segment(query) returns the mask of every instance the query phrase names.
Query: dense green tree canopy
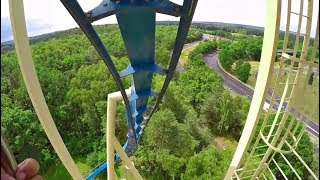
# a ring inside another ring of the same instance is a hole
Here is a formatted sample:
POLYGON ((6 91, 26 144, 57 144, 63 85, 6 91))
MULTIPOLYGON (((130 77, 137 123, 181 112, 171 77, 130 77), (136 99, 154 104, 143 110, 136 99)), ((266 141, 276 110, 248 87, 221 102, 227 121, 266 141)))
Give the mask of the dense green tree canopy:
MULTIPOLYGON (((228 147, 224 150, 213 146, 213 141, 216 136, 224 136, 236 140, 240 137, 249 107, 249 102, 245 97, 233 96, 223 86, 222 79, 214 70, 207 67, 203 60, 206 54, 220 49, 219 59, 222 66, 228 70, 232 70, 234 62, 244 59, 260 60, 262 38, 238 34, 240 33, 261 35, 259 30, 254 30, 247 27, 196 25, 190 29, 186 42, 190 42, 200 40, 204 31, 211 30, 217 35, 231 37, 234 41, 205 41, 199 44, 189 55, 189 63, 181 73, 176 72, 159 108, 150 121, 139 142, 138 150, 134 154, 134 162, 144 177, 158 179, 168 179, 173 177, 183 179, 222 179, 232 158, 233 149, 228 147), (239 33, 234 36, 230 33, 239 33), (209 29, 200 29, 205 27, 209 29)), ((105 141, 107 94, 118 90, 116 84, 100 57, 81 30, 75 28, 70 30, 56 33, 47 36, 43 39, 35 39, 31 42, 32 53, 43 92, 58 129, 66 145, 72 156, 82 160, 88 166, 85 172, 105 160, 105 141)), ((33 108, 22 79, 15 51, 10 48, 1 48, 1 110, 2 130, 7 137, 16 157, 19 162, 28 157, 36 158, 41 164, 40 174, 46 174, 51 178, 50 169, 58 169, 59 161, 38 120, 33 108)), ((119 29, 116 25, 95 26, 95 28, 110 53, 118 71, 124 70, 128 66, 129 61, 119 29)), ((177 30, 177 25, 161 25, 156 27, 156 43, 155 62, 166 69, 170 59, 170 52, 174 46, 177 30)), ((124 107, 119 103, 117 107, 116 135, 122 144, 126 141, 127 130, 124 107)), ((154 74, 153 89, 160 92, 165 76, 154 74)), ((306 142, 300 151, 308 151, 302 155, 307 158, 312 156, 308 137, 304 137, 306 142)), ((124 85, 128 88, 133 80, 129 77, 122 78, 124 85)), ((69 179, 70 175, 65 175, 59 179, 69 179)), ((154 103, 154 99, 150 99, 150 103, 154 103)), ((309 158, 308 163, 314 162, 309 158)))
POLYGON ((245 83, 247 82, 251 74, 250 73, 251 69, 251 65, 247 62, 244 63, 243 63, 240 65, 236 66, 235 71, 238 78, 240 80, 245 83))

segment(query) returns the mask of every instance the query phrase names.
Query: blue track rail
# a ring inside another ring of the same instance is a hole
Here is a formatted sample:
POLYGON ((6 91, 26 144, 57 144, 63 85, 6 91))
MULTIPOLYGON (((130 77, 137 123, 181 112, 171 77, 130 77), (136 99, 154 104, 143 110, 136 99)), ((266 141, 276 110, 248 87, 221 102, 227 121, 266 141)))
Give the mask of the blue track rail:
MULTIPOLYGON (((197 0, 185 0, 182 6, 176 4, 168 0, 104 0, 95 8, 86 13, 82 9, 77 0, 60 0, 78 24, 102 58, 116 82, 120 90, 124 100, 126 108, 126 115, 128 127, 127 141, 123 147, 128 156, 132 155, 137 148, 139 138, 158 106, 171 80, 179 59, 186 38, 189 30, 194 12, 197 4, 197 0), (108 52, 93 27, 91 23, 95 21, 114 14, 116 15, 119 26, 129 58, 130 62, 127 68, 120 72, 117 71, 108 52), (156 64, 155 57, 155 39, 156 13, 160 13, 175 16, 180 16, 180 20, 174 48, 169 67, 168 69, 164 69, 156 64), (160 92, 154 92, 151 88, 154 73, 159 73, 166 76, 164 84, 160 92), (121 78, 128 75, 132 76, 131 97, 127 97, 121 78), (157 98, 155 105, 151 107, 148 103, 148 99, 152 96, 157 98), (145 126, 141 125, 145 120, 145 126), (149 114, 145 113, 150 110, 149 114)), ((107 168, 107 163, 105 161, 89 172, 85 179, 93 179, 101 172, 107 168)), ((119 156, 115 153, 115 160, 120 161, 119 156)))

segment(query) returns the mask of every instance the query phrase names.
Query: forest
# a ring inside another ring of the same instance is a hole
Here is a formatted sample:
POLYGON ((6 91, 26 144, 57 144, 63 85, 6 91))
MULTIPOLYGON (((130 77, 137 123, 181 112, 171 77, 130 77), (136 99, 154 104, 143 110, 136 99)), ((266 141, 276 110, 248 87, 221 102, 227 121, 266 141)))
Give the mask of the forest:
MULTIPOLYGON (((222 84, 222 79, 213 69, 209 69, 204 63, 203 58, 208 52, 220 51, 219 57, 221 65, 228 71, 232 71, 232 64, 238 59, 259 59, 261 53, 262 37, 254 37, 246 35, 235 37, 224 29, 208 29, 194 25, 189 32, 186 43, 201 40, 204 33, 214 34, 231 38, 234 42, 209 40, 201 43, 189 54, 189 63, 181 73, 176 72, 159 108, 150 121, 139 143, 138 150, 133 154, 135 165, 143 177, 150 179, 169 179, 173 177, 179 179, 223 179, 228 168, 244 125, 250 104, 247 98, 231 94, 222 84), (218 146, 216 140, 222 136, 228 142, 218 146)), ((40 83, 51 113, 61 135, 70 153, 84 175, 90 170, 106 159, 105 140, 107 101, 107 94, 118 90, 115 82, 98 54, 80 29, 75 28, 69 30, 56 33, 47 38, 32 42, 32 53, 40 83)), ((20 71, 15 51, 10 46, 1 47, 1 129, 8 139, 18 162, 30 157, 34 158, 41 164, 40 173, 47 179, 72 179, 62 165, 46 136, 38 120, 25 87, 20 71)), ((100 25, 94 27, 110 53, 118 71, 124 70, 129 62, 121 35, 117 25, 100 25)), ((156 62, 163 67, 167 67, 170 58, 169 54, 173 47, 177 30, 177 25, 158 25, 156 29, 156 62)), ((121 143, 125 143, 127 131, 124 106, 117 106, 116 134, 121 143)), ((236 65, 235 72, 240 80, 246 81, 248 66, 244 60, 236 65)), ((300 151, 303 157, 314 157, 308 153, 302 153, 313 148, 308 136, 304 136, 305 144, 300 151)), ((155 75, 153 83, 153 89, 158 90, 162 87, 164 77, 160 75, 155 75)), ((124 82, 126 88, 130 87, 131 79, 125 77, 124 82)), ((123 175, 122 168, 118 164, 116 173, 123 175)), ((313 158, 309 158, 308 162, 311 167, 315 167, 313 158)), ((106 171, 99 176, 106 176, 106 171)))

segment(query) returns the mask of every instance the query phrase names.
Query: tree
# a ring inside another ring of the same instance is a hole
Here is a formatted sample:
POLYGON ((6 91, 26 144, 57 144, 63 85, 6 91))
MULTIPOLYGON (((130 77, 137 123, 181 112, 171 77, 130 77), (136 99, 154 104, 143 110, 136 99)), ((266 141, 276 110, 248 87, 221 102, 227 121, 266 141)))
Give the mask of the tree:
POLYGON ((190 65, 194 67, 198 67, 206 65, 204 64, 203 55, 200 53, 199 53, 194 56, 191 56, 193 57, 189 59, 190 61, 190 65))
POLYGON ((199 142, 194 139, 191 135, 187 128, 184 124, 178 123, 173 113, 168 109, 164 109, 156 112, 153 117, 145 131, 145 135, 141 137, 140 146, 137 152, 138 156, 137 157, 138 166, 144 167, 145 171, 148 176, 158 174, 160 171, 162 175, 167 173, 171 176, 177 176, 184 171, 184 168, 186 163, 186 159, 194 154, 194 149, 198 146, 199 142))
POLYGON ((168 172, 169 175, 173 177, 178 176, 184 171, 184 169, 186 162, 186 158, 177 156, 170 153, 169 152, 167 149, 163 149, 165 150, 161 150, 156 156, 156 159, 161 165, 164 171, 168 172))
POLYGON ((86 66, 81 66, 76 74, 74 78, 71 79, 68 92, 67 93, 67 98, 69 106, 71 106, 73 117, 73 119, 78 119, 79 122, 77 126, 89 128, 91 136, 101 134, 101 117, 99 114, 98 108, 96 103, 100 101, 106 101, 108 93, 117 91, 117 87, 111 75, 107 70, 105 66, 101 60, 99 63, 86 66))
POLYGON ((164 67, 162 68, 166 68, 167 67, 170 60, 169 52, 166 48, 165 46, 161 46, 160 44, 159 48, 156 49, 156 62, 158 65, 164 67))
POLYGON ((250 76, 251 66, 248 62, 246 62, 241 65, 236 67, 235 71, 237 76, 239 79, 240 80, 245 83, 247 82, 250 76))
MULTIPOLYGON (((314 156, 315 154, 313 145, 310 141, 310 139, 307 134, 303 134, 302 138, 300 140, 298 145, 296 149, 297 152, 309 167, 313 168, 314 164, 314 156)), ((285 156, 295 169, 296 171, 302 179, 308 179, 310 175, 308 171, 300 161, 296 158, 294 154, 289 154, 285 156)), ((296 176, 281 156, 277 153, 274 158, 279 165, 280 167, 285 173, 288 179, 294 179, 297 177, 296 176)), ((277 179, 281 179, 283 177, 281 173, 281 171, 280 173, 274 165, 272 168, 273 172, 275 172, 275 177, 276 175, 277 179)), ((285 147, 287 151, 288 149, 284 144, 284 149, 285 147)))
POLYGON ((229 150, 219 150, 214 147, 210 146, 206 147, 208 148, 203 149, 200 153, 196 154, 192 157, 190 159, 187 164, 185 173, 182 174, 181 179, 223 179, 231 161, 233 153, 229 150))
POLYGON ((234 55, 234 51, 230 48, 229 47, 228 45, 227 47, 221 50, 219 54, 219 60, 222 66, 226 71, 230 71, 234 62, 234 58, 233 60, 234 55))
MULTIPOLYGON (((315 164, 316 166, 315 159, 315 155, 314 146, 311 142, 308 134, 304 133, 301 138, 295 150, 309 167, 316 170, 315 164)), ((285 155, 286 158, 291 164, 302 179, 308 179, 310 175, 308 171, 300 161, 296 157, 293 153, 290 153, 285 155)), ((276 153, 274 157, 275 160, 283 171, 284 171, 288 179, 296 179, 296 176, 279 153, 276 153)), ((266 127, 264 131, 267 132, 270 130, 270 126, 273 122, 276 115, 272 114, 268 116, 266 127)), ((277 179, 282 179, 283 177, 281 173, 273 163, 270 168, 275 175, 277 179)), ((251 142, 255 142, 257 138, 259 133, 259 129, 261 129, 263 120, 265 119, 263 114, 257 127, 257 130, 251 142)), ((293 117, 289 115, 284 126, 285 128, 289 126, 293 117)), ((265 153, 265 149, 261 148, 256 150, 256 154, 260 154, 265 153)), ((285 143, 282 147, 282 150, 288 151, 289 147, 285 143)), ((292 145, 294 143, 292 138, 286 138, 287 142, 292 145)), ((297 128, 297 132, 305 131, 304 127, 300 126, 297 128)), ((293 121, 292 127, 297 127, 296 125, 301 122, 294 120, 293 121)), ((283 137, 286 131, 282 131, 279 137, 283 137)), ((278 118, 280 119, 284 116, 281 112, 278 118)), ((250 143, 251 148, 255 143, 250 143)))
POLYGON ((179 157, 183 157, 188 156, 193 154, 194 149, 199 143, 190 135, 185 126, 177 122, 177 121, 173 113, 169 109, 165 109, 159 111, 155 113, 146 130, 147 144, 152 147, 154 147, 156 151, 164 150, 164 149, 168 150, 168 153, 172 154, 179 157))
POLYGON ((177 84, 180 88, 180 93, 182 97, 186 103, 191 103, 192 107, 198 110, 201 105, 206 98, 209 97, 211 92, 218 92, 222 90, 220 89, 223 89, 221 77, 214 71, 211 70, 206 67, 198 67, 196 68, 192 68, 187 71, 183 72, 179 77, 177 84))
POLYGON ((196 149, 196 152, 200 152, 202 149, 206 147, 211 143, 212 139, 212 135, 210 130, 208 126, 206 126, 206 123, 202 118, 201 119, 193 108, 189 108, 189 110, 187 114, 183 120, 189 131, 194 138, 198 141, 199 141, 199 145, 196 149))
MULTIPOLYGON (((50 110, 59 131, 70 153, 75 157, 87 157, 86 163, 95 166, 105 158, 105 140, 104 136, 108 93, 118 91, 117 86, 102 60, 87 38, 79 28, 69 30, 55 33, 44 39, 31 40, 31 49, 40 83, 50 110)), ((13 48, 1 48, 1 112, 2 128, 12 146, 18 162, 30 156, 36 159, 41 163, 41 172, 47 172, 49 168, 56 168, 57 158, 38 121, 23 81, 19 67, 16 53, 13 48)), ((168 160, 165 158, 166 152, 158 150, 156 155, 151 148, 145 151, 148 157, 142 161, 146 164, 153 160, 157 164, 150 166, 153 172, 159 172, 160 176, 165 172, 173 175, 177 173, 166 167, 174 166, 173 162, 179 159, 183 159, 182 164, 184 170, 187 157, 192 156, 198 142, 188 131, 189 127, 182 123, 187 111, 181 104, 184 100, 175 95, 181 88, 174 88, 165 95, 163 104, 159 109, 169 108, 179 120, 173 127, 172 134, 168 139, 174 137, 174 132, 181 131, 182 135, 175 142, 189 149, 180 150, 188 154, 181 157, 177 154, 171 153, 175 150, 169 148, 170 152, 168 160), (184 139, 191 139, 185 143, 184 139), (164 167, 160 165, 168 162, 164 167)), ((95 28, 110 53, 117 70, 121 71, 128 66, 129 62, 124 44, 122 40, 119 28, 115 25, 94 26, 95 28)), ((156 62, 162 66, 167 66, 170 57, 168 52, 173 48, 177 31, 177 26, 157 26, 156 33, 156 62)), ((118 114, 116 128, 117 136, 123 145, 126 138, 127 129, 123 105, 116 110, 118 114)), ((188 39, 191 41, 202 36, 202 30, 195 28, 190 31, 188 39)), ((165 76, 155 75, 154 81, 160 89, 165 76)), ((126 88, 131 85, 131 75, 122 79, 126 88)), ((178 79, 177 73, 173 79, 178 79)), ((211 49, 206 46, 205 50, 211 49)))
POLYGON ((227 46, 231 44, 231 42, 224 40, 219 40, 217 44, 217 46, 219 49, 223 49, 227 47, 227 46))
POLYGON ((229 92, 228 91, 224 91, 224 92, 221 99, 220 104, 219 112, 220 116, 220 120, 218 124, 217 123, 217 127, 220 133, 223 131, 221 130, 225 130, 225 131, 229 129, 231 124, 233 124, 233 120, 234 122, 237 118, 233 116, 235 114, 231 113, 235 111, 232 101, 232 98, 229 92))
POLYGON ((8 140, 8 143, 11 145, 13 153, 18 162, 21 162, 27 158, 33 158, 37 160, 42 165, 41 172, 49 167, 49 163, 53 163, 53 160, 57 157, 43 130, 34 112, 30 110, 23 110, 17 107, 13 108, 6 108, 2 111, 1 118, 1 129, 8 140))
POLYGON ((208 126, 214 134, 225 134, 227 133, 231 135, 236 138, 239 138, 249 109, 250 104, 246 98, 238 96, 234 97, 231 96, 229 90, 225 90, 221 92, 210 93, 212 94, 206 99, 201 107, 200 112, 201 113, 200 117, 208 126))
POLYGON ((248 43, 246 47, 246 53, 249 58, 253 60, 260 61, 261 54, 262 48, 262 40, 260 37, 259 39, 255 38, 250 38, 248 43))
POLYGON ((216 50, 217 46, 217 42, 214 40, 206 40, 202 42, 198 45, 196 47, 193 51, 191 51, 188 57, 191 61, 195 58, 193 57, 200 55, 198 54, 204 55, 210 52, 212 52, 216 50))
POLYGON ((232 57, 234 59, 242 59, 244 58, 246 54, 244 53, 246 53, 245 48, 246 50, 246 46, 245 42, 241 41, 237 41, 233 42, 231 45, 227 46, 232 50, 233 50, 234 54, 233 52, 232 57))

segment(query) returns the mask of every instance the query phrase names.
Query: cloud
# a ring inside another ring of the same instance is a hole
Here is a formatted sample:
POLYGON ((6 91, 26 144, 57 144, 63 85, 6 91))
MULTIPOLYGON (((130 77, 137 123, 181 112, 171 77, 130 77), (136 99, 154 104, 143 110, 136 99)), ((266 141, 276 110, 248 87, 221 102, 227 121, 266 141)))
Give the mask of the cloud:
MULTIPOLYGON (((30 37, 43 34, 45 33, 52 32, 53 30, 53 24, 48 23, 41 19, 27 19, 26 23, 28 35, 30 37)), ((3 16, 5 17, 1 17, 1 43, 4 42, 9 41, 13 39, 12 35, 12 31, 10 19, 8 16, 3 16)))

